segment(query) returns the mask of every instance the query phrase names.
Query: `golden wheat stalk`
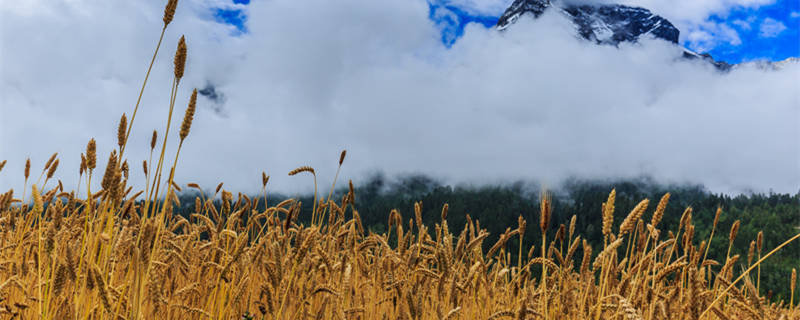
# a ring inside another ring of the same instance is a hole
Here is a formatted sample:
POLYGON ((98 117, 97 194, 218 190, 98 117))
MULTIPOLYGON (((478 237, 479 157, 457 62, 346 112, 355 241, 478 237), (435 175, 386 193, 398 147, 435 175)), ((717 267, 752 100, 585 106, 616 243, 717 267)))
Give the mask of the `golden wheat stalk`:
POLYGON ((140 103, 154 63, 160 48, 167 27, 171 21, 172 21, 177 8, 178 0, 168 0, 168 1, 165 7, 163 19, 164 24, 163 26, 155 49, 149 65, 135 104, 131 119, 123 139, 125 141, 120 149, 120 158, 123 158, 127 140, 130 136, 134 121, 136 117, 140 103))
POLYGON ((315 171, 312 167, 308 166, 301 166, 289 172, 288 175, 293 176, 305 172, 312 174, 314 181, 314 203, 312 207, 312 217, 311 221, 312 225, 316 225, 315 220, 317 208, 317 180, 315 171))

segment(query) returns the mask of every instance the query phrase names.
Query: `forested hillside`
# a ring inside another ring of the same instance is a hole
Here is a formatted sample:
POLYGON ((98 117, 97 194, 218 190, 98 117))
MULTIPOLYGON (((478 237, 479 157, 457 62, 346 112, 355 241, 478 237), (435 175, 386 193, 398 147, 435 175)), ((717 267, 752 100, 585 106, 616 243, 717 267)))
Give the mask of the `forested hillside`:
MULTIPOLYGON (((758 232, 763 231, 762 253, 767 252, 800 231, 800 194, 751 194, 734 196, 710 193, 699 185, 662 185, 645 178, 635 180, 601 181, 571 180, 552 190, 552 216, 548 231, 548 240, 556 236, 560 225, 569 226, 572 215, 576 216, 575 234, 587 240, 595 247, 602 247, 601 218, 601 204, 606 201, 611 190, 616 190, 614 233, 627 214, 643 199, 650 199, 650 205, 641 220, 649 221, 657 203, 666 193, 670 193, 669 202, 660 225, 662 229, 677 231, 681 217, 688 206, 692 208, 692 223, 696 226, 694 238, 696 242, 709 240, 717 207, 722 209, 708 255, 709 259, 724 260, 728 250, 730 230, 736 220, 741 221, 729 255, 740 255, 739 267, 747 266, 750 243, 757 240, 758 232)), ((502 185, 458 186, 446 185, 426 176, 416 175, 392 178, 377 173, 366 181, 355 185, 355 207, 364 223, 364 228, 376 233, 386 233, 390 210, 397 209, 405 221, 414 218, 414 203, 420 202, 424 224, 432 226, 440 222, 442 207, 447 203, 449 207, 447 218, 451 231, 458 234, 467 221, 467 215, 480 222, 480 227, 491 233, 484 243, 485 251, 509 228, 515 228, 520 215, 530 223, 538 223, 540 188, 532 183, 519 182, 502 185)), ((792 268, 800 267, 800 244, 793 243, 765 262, 761 270, 761 292, 769 297, 770 290, 774 300, 787 299, 789 294, 788 277, 792 268)), ((523 238, 525 247, 541 246, 541 234, 538 227, 527 227, 523 238)), ((298 219, 300 223, 310 219, 314 195, 300 196, 303 206, 298 219)), ((195 194, 184 193, 182 214, 193 212, 195 194)), ((271 205, 290 197, 268 193, 267 197, 271 205)), ((347 192, 345 188, 337 191, 333 198, 337 199, 347 192)), ((754 249, 752 260, 758 260, 758 248, 754 249)), ((512 249, 518 242, 514 241, 507 244, 512 249)), ((518 258, 511 254, 513 262, 518 258)), ((324 191, 319 196, 328 196, 324 191)))

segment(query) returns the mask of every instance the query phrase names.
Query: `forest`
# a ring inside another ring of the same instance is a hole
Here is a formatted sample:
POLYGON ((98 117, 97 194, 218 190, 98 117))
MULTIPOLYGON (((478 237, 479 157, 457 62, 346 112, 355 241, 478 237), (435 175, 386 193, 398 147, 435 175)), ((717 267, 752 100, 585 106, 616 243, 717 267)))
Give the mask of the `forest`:
MULTIPOLYGON (((750 253, 751 242, 755 245, 759 232, 763 232, 762 252, 767 252, 800 231, 800 194, 758 193, 731 195, 711 193, 701 185, 683 184, 662 184, 644 176, 637 179, 599 180, 570 179, 547 191, 552 194, 552 214, 547 236, 551 240, 562 226, 569 226, 572 215, 576 217, 575 234, 580 235, 593 246, 602 248, 601 205, 613 189, 616 193, 616 212, 613 226, 618 226, 629 212, 643 199, 649 199, 652 204, 641 219, 649 219, 655 209, 655 204, 667 193, 671 194, 661 224, 668 230, 677 230, 682 216, 687 207, 692 207, 692 223, 696 226, 694 238, 699 242, 710 238, 717 209, 721 209, 716 232, 708 251, 709 259, 724 260, 729 246, 730 229, 736 220, 740 221, 729 255, 740 255, 736 269, 742 271, 749 261, 758 260, 759 248, 750 253)), ((532 223, 538 223, 539 201, 542 189, 537 183, 521 181, 499 185, 448 185, 426 175, 410 175, 390 177, 378 172, 361 183, 355 183, 355 208, 368 232, 381 234, 386 232, 390 212, 395 208, 406 221, 414 218, 414 205, 418 202, 422 209, 422 218, 425 225, 432 226, 439 223, 443 205, 449 205, 447 220, 453 233, 458 234, 467 222, 467 215, 490 233, 483 245, 485 251, 509 228, 517 227, 519 216, 532 223)), ((788 274, 800 265, 800 243, 794 243, 782 249, 763 263, 760 274, 760 289, 764 295, 776 301, 789 299, 788 274)), ((292 195, 267 193, 268 202, 273 205, 288 198, 298 198, 303 204, 296 222, 309 224, 314 194, 292 195)), ((195 191, 186 191, 180 195, 182 207, 175 211, 187 217, 194 211, 194 198, 199 194, 195 191)), ((533 228, 526 228, 523 238, 525 248, 541 245, 541 230, 533 228)), ((333 200, 346 194, 348 190, 345 186, 334 193, 333 200)), ((264 197, 264 194, 254 193, 248 197, 264 197)), ((514 265, 517 257, 510 255, 514 265)))

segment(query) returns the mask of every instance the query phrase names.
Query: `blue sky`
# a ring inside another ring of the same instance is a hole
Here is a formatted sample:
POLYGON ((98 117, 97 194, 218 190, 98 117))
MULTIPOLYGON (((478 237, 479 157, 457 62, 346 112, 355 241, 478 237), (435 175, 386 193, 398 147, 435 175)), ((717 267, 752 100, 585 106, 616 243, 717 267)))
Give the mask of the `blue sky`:
MULTIPOLYGON (((800 2, 793 0, 778 0, 773 4, 759 7, 755 9, 742 7, 733 7, 725 16, 712 15, 703 23, 690 30, 682 30, 682 44, 686 47, 699 52, 708 52, 717 59, 733 63, 763 59, 777 61, 792 57, 800 56, 800 2)), ((441 30, 441 42, 449 47, 462 36, 466 25, 476 23, 488 28, 494 26, 499 17, 492 14, 487 15, 443 0, 429 0, 429 17, 441 30)), ((251 0, 231 0, 234 5, 229 7, 216 9, 214 14, 218 21, 235 26, 240 33, 247 33, 247 22, 246 7, 251 0)))
POLYGON ((463 35, 465 26, 471 23, 476 23, 482 25, 487 28, 493 27, 497 22, 500 16, 482 15, 478 13, 471 13, 464 9, 454 5, 429 2, 429 19, 436 23, 441 30, 441 39, 444 44, 449 47, 463 35))
POLYGON ((214 15, 217 21, 229 24, 235 26, 239 32, 246 33, 247 31, 246 24, 247 16, 243 7, 249 4, 251 0, 232 0, 233 5, 239 5, 234 7, 218 8, 214 10, 214 15))
MULTIPOLYGON (((686 47, 699 52, 708 52, 717 59, 733 63, 763 59, 777 61, 800 56, 800 2, 792 0, 778 0, 773 5, 762 6, 755 9, 740 7, 735 7, 724 16, 716 15, 710 16, 705 23, 700 25, 690 33, 682 29, 682 44, 686 47)), ((476 23, 488 28, 496 25, 499 15, 487 15, 443 1, 431 0, 429 4, 429 17, 441 30, 441 40, 444 45, 451 46, 462 36, 466 25, 476 23)), ((245 9, 251 0, 231 0, 235 6, 215 9, 215 17, 218 21, 236 26, 238 32, 247 33, 247 18, 245 9)))
MULTIPOLYGON (((800 3, 796 0, 779 0, 775 4, 761 7, 756 10, 741 8, 734 9, 731 13, 724 17, 715 15, 711 16, 709 20, 724 26, 734 29, 738 35, 740 41, 729 41, 720 43, 708 51, 718 59, 735 62, 763 59, 775 61, 800 56, 800 3)), ((684 41, 684 45, 691 48, 695 44, 690 41, 684 41)))

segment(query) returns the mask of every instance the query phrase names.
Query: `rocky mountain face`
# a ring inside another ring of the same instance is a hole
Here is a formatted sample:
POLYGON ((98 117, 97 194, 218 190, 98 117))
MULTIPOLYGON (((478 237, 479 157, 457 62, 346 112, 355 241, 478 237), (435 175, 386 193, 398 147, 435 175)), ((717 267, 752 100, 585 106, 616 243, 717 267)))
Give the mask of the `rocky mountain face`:
POLYGON ((500 18, 497 25, 498 29, 504 29, 510 26, 520 17, 526 14, 531 14, 536 18, 552 7, 559 10, 575 24, 579 34, 586 40, 594 41, 600 44, 607 44, 616 45, 622 42, 636 42, 640 37, 648 35, 674 43, 678 43, 679 30, 667 20, 643 8, 625 6, 621 5, 575 5, 558 1, 542 0, 515 0, 500 18))
MULTIPOLYGON (((574 23, 578 36, 601 45, 612 45, 616 46, 622 42, 636 42, 645 37, 651 37, 669 42, 678 45, 680 31, 668 20, 653 13, 647 9, 616 4, 577 4, 569 2, 554 0, 515 0, 506 10, 497 23, 497 29, 503 30, 511 26, 521 17, 525 15, 531 15, 536 19, 547 10, 557 10, 574 23)), ((701 59, 710 63, 720 70, 729 70, 731 65, 723 61, 717 61, 707 54, 699 54, 684 48, 684 58, 691 59, 701 59)))
POLYGON ((505 11, 503 15, 499 19, 497 26, 500 30, 504 29, 513 23, 522 15, 528 13, 532 14, 536 19, 551 6, 550 0, 515 0, 505 11))

